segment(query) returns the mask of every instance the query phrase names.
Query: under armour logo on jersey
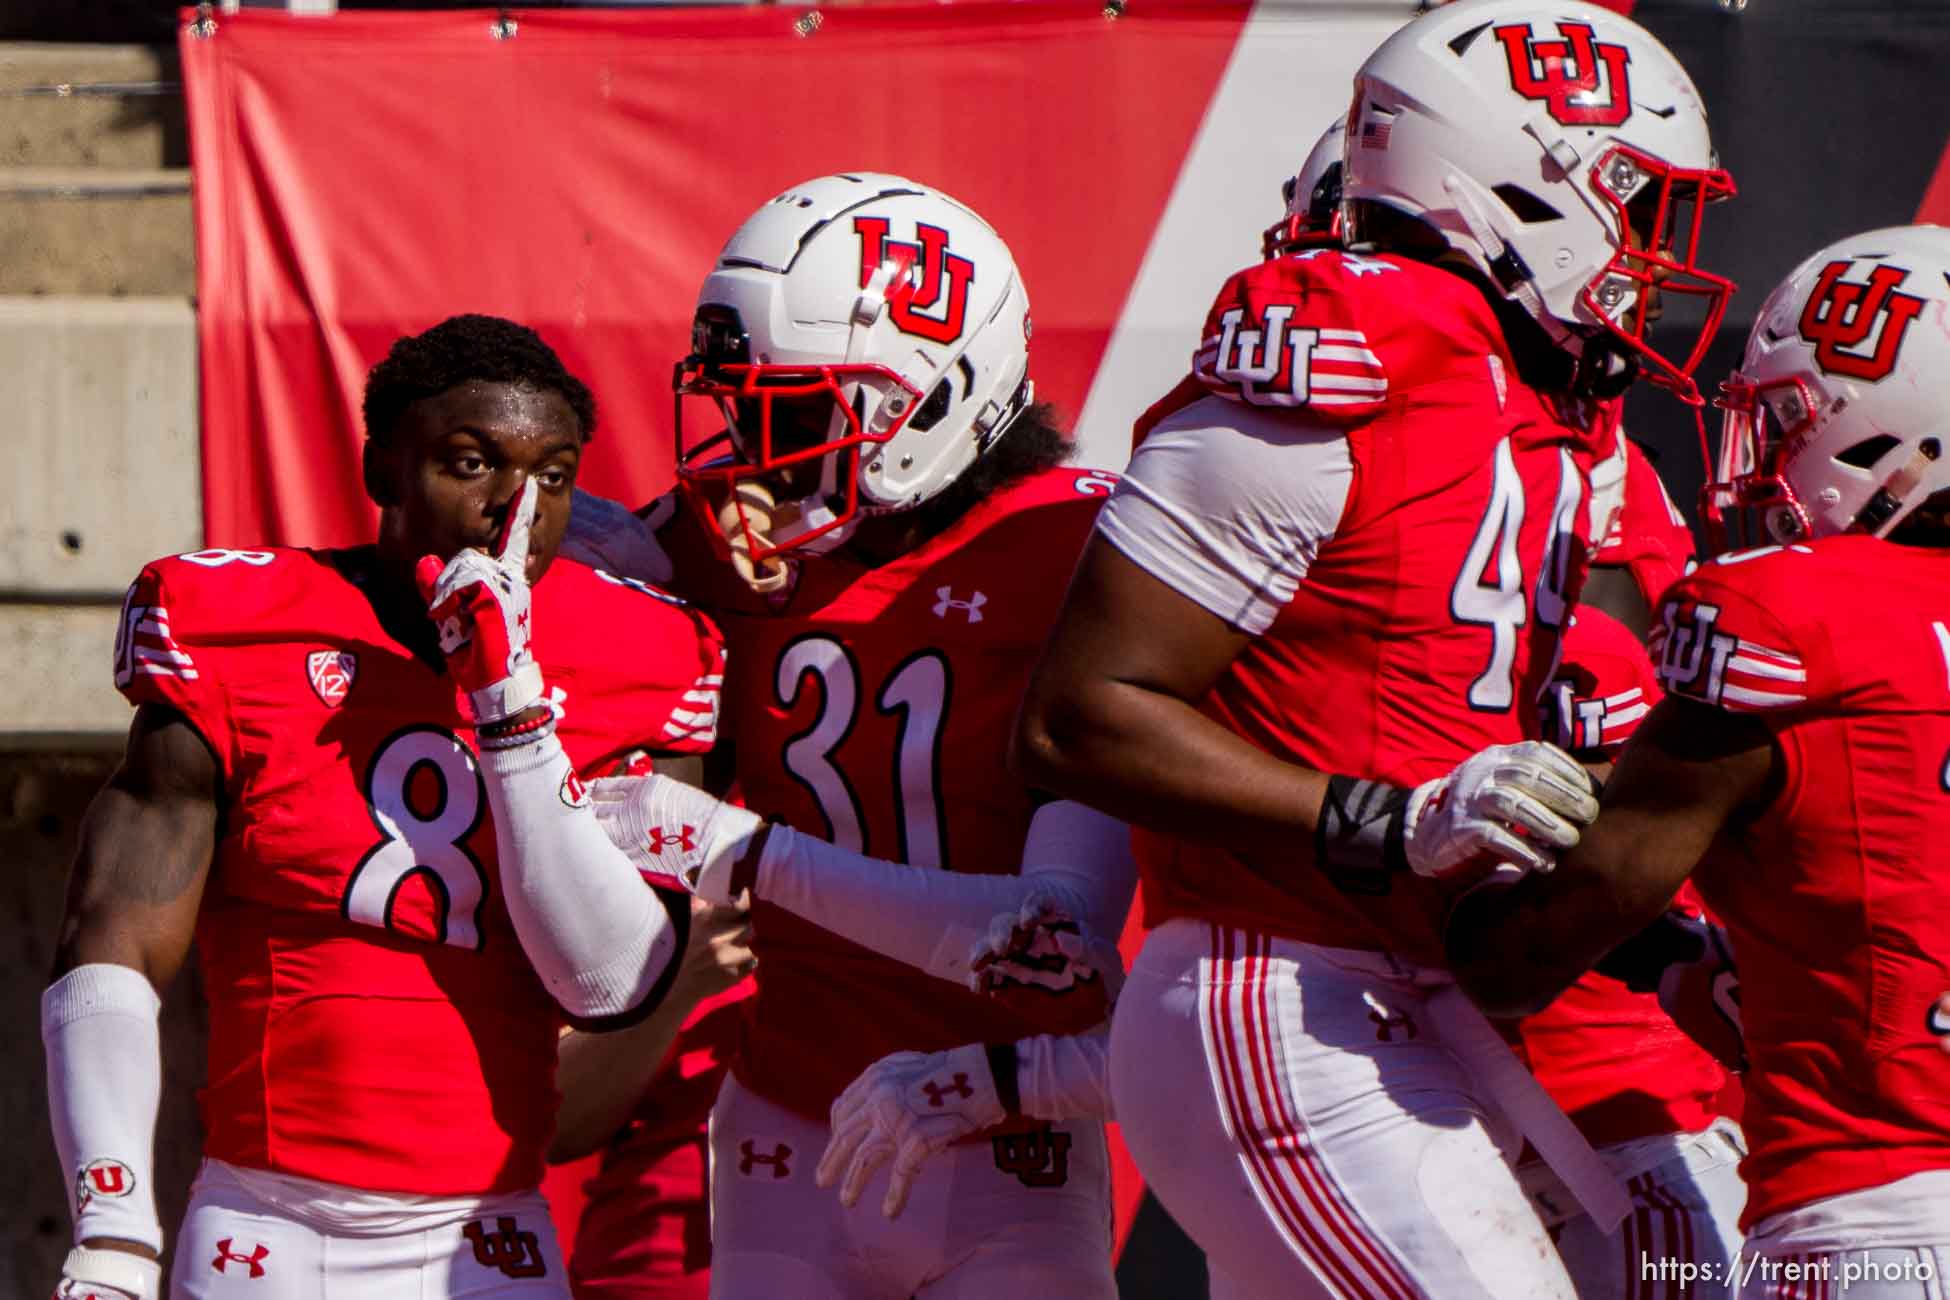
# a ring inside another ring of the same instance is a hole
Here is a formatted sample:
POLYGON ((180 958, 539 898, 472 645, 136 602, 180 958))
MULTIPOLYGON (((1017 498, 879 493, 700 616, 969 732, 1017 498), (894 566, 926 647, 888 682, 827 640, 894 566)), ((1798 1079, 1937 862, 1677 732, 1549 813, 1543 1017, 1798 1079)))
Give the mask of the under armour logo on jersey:
POLYGON ((900 330, 939 343, 951 343, 960 338, 965 328, 968 292, 975 270, 972 260, 946 251, 949 233, 943 228, 916 222, 916 244, 889 240, 890 221, 884 217, 858 216, 853 226, 861 241, 860 287, 866 289, 875 272, 890 261, 898 268, 885 296, 889 319, 900 330))
POLYGON ((1562 41, 1535 40, 1528 23, 1495 28, 1495 34, 1505 47, 1513 90, 1526 98, 1545 102, 1550 116, 1562 125, 1616 127, 1632 114, 1628 73, 1630 50, 1622 45, 1598 42, 1590 24, 1558 21, 1562 41))
POLYGON ((1908 328, 1927 303, 1923 297, 1895 292, 1906 280, 1907 270, 1887 264, 1873 266, 1867 284, 1842 280, 1852 264, 1845 259, 1829 263, 1820 274, 1802 312, 1798 326, 1801 337, 1813 345, 1815 361, 1824 372, 1869 381, 1881 380, 1892 372, 1908 328), (1860 350, 1874 335, 1874 344, 1865 352, 1860 350))
POLYGON ((945 618, 949 610, 958 610, 964 613, 969 624, 983 622, 982 608, 988 600, 985 594, 977 589, 969 600, 956 599, 950 586, 937 587, 937 601, 931 609, 936 618, 945 618))
POLYGON ((676 849, 688 853, 696 851, 695 836, 696 828, 685 823, 674 832, 668 832, 660 827, 651 829, 647 849, 653 854, 661 854, 672 849, 676 849))
POLYGON ((1393 1042, 1396 1029, 1404 1030, 1405 1041, 1415 1039, 1419 1032, 1415 1024, 1407 1015, 1385 1005, 1369 993, 1364 993, 1363 998, 1369 1009, 1369 1019, 1377 1025, 1376 1040, 1382 1042, 1393 1042))
POLYGON ((968 1082, 968 1075, 963 1072, 956 1072, 949 1083, 945 1085, 930 1081, 922 1085, 921 1090, 927 1094, 930 1106, 940 1108, 945 1104, 945 1098, 951 1095, 964 1099, 971 1098, 974 1094, 968 1082))
POLYGON ((788 1158, 792 1155, 792 1148, 782 1142, 776 1143, 772 1155, 757 1154, 753 1139, 745 1139, 740 1144, 739 1172, 744 1175, 751 1175, 756 1167, 765 1166, 771 1168, 771 1177, 775 1180, 789 1176, 788 1158))
POLYGON ((93 1197, 122 1198, 130 1194, 136 1184, 134 1174, 127 1165, 111 1158, 102 1158, 90 1162, 81 1169, 77 1177, 77 1202, 85 1207, 93 1197))
POLYGON ((327 707, 336 708, 342 705, 353 684, 357 671, 357 656, 351 652, 328 650, 311 651, 307 656, 306 665, 307 678, 316 695, 327 707))
POLYGON ((233 1238, 226 1238, 216 1242, 217 1254, 211 1265, 213 1270, 227 1275, 227 1265, 232 1263, 245 1266, 248 1270, 248 1277, 252 1279, 262 1278, 267 1273, 263 1263, 270 1253, 268 1246, 257 1242, 254 1250, 248 1255, 233 1251, 233 1238))
POLYGON ((546 1264, 536 1232, 521 1230, 516 1217, 500 1216, 495 1221, 495 1230, 489 1233, 482 1220, 471 1221, 462 1228, 462 1235, 472 1245, 475 1262, 485 1268, 494 1269, 511 1278, 542 1277, 546 1272, 546 1264))
POLYGON ((1026 1133, 995 1136, 992 1141, 996 1164, 999 1170, 1015 1177, 1027 1187, 1057 1187, 1067 1183, 1067 1155, 1072 1143, 1071 1135, 1046 1127, 1026 1133))

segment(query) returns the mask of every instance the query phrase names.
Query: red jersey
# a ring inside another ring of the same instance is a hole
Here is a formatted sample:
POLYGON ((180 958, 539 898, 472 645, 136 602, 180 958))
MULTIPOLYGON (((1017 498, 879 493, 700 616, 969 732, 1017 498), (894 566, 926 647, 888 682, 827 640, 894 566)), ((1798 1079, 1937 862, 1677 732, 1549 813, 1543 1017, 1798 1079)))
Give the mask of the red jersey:
MULTIPOLYGON (((992 874, 1017 872, 1035 799, 1003 766, 1018 704, 1054 621, 1097 510, 1117 480, 1097 470, 1053 469, 1021 478, 971 509, 949 529, 889 563, 869 568, 841 552, 805 559, 789 597, 778 606, 751 595, 721 560, 692 555, 698 525, 686 510, 671 542, 683 580, 716 584, 716 596, 695 592, 724 626, 729 652, 726 730, 735 747, 738 782, 748 808, 849 849, 919 867, 992 874)), ((1038 1022, 998 1001, 931 979, 760 900, 753 912, 758 984, 733 1072, 754 1093, 823 1122, 833 1099, 869 1065, 895 1050, 935 1051, 973 1041, 999 1042, 1075 1025, 1038 1022)))
MULTIPOLYGON (((131 587, 117 645, 116 684, 132 702, 160 702, 184 714, 206 740, 222 769, 224 816, 195 931, 211 1010, 207 1086, 201 1096, 207 1154, 231 1163, 376 1191, 458 1195, 528 1188, 538 1183, 552 1126, 558 1010, 523 955, 498 889, 496 841, 466 713, 445 668, 403 646, 361 589, 373 551, 202 551, 150 564, 131 587)), ((535 651, 561 715, 557 733, 578 769, 593 774, 640 748, 679 752, 710 747, 723 650, 710 624, 675 598, 558 558, 534 589, 535 651)))
POLYGON ((1752 1150, 1741 1169, 1750 1191, 1741 1226, 1822 1198, 1883 1185, 1921 1171, 1950 1168, 1950 1093, 1943 1042, 1950 1031, 1934 1007, 1950 986, 1950 916, 1942 903, 1950 875, 1950 552, 1845 536, 1724 556, 1674 585, 1661 611, 1665 641, 1659 676, 1669 693, 1763 719, 1774 735, 1783 784, 1755 822, 1725 836, 1695 875, 1702 893, 1727 925, 1740 972, 1742 1019, 1750 1065, 1743 1122, 1752 1150))
MULTIPOLYGON (((1495 1021, 1537 1079, 1595 1147, 1661 1134, 1698 1131, 1712 1123, 1727 1075, 1713 1058, 1677 1028, 1652 993, 1633 993, 1617 980, 1589 971, 1544 1010, 1519 1021, 1495 1021)), ((1541 701, 1544 737, 1587 762, 1604 762, 1614 755, 1662 695, 1647 653, 1627 628, 1597 609, 1579 607, 1564 640, 1563 662, 1541 701)), ((1690 889, 1683 889, 1680 902, 1694 902, 1690 889)))
MULTIPOLYGON (((1200 706, 1219 723, 1274 756, 1308 767, 1410 785, 1443 774, 1479 748, 1536 734, 1535 700, 1554 663, 1557 631, 1582 586, 1587 547, 1586 476, 1594 455, 1609 450, 1613 423, 1592 413, 1574 427, 1523 382, 1487 299, 1462 277, 1412 260, 1320 250, 1254 265, 1228 281, 1209 317, 1193 374, 1211 394, 1174 415, 1147 414, 1151 427, 1099 529, 1129 557, 1254 637, 1200 706), (1229 458, 1198 480, 1148 481, 1175 456, 1190 462, 1207 450, 1229 458), (1250 564, 1242 546, 1266 557, 1234 614, 1230 582, 1250 564), (1182 489, 1202 498, 1167 528, 1157 502, 1182 489), (1186 552, 1212 557, 1202 570, 1178 565, 1186 552), (1343 485, 1324 500, 1316 483, 1329 474, 1343 485), (1244 428, 1251 434, 1243 453, 1224 451, 1244 428), (1215 499, 1215 482, 1241 500, 1215 499)), ((1324 945, 1396 952, 1440 966, 1447 891, 1411 877, 1343 889, 1304 860, 1255 864, 1196 840, 1140 831, 1135 836, 1149 921, 1186 915, 1324 945)))
POLYGON ((1626 460, 1622 505, 1593 558, 1593 563, 1626 567, 1650 607, 1656 607, 1663 592, 1690 569, 1696 557, 1696 546, 1688 523, 1672 501, 1658 472, 1641 448, 1622 438, 1619 447, 1626 460))

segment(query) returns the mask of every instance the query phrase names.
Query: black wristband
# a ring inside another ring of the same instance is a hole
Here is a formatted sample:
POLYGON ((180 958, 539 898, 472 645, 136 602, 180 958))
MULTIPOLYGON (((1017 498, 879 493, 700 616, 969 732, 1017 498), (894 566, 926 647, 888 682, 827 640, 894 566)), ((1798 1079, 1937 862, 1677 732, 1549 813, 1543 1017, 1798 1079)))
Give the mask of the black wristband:
POLYGON ((1409 870, 1404 847, 1406 809, 1411 791, 1401 786, 1342 775, 1330 775, 1315 834, 1315 863, 1343 893, 1376 896, 1389 893, 1393 875, 1409 870))
POLYGON ((1016 1044, 1012 1041, 986 1045, 985 1049, 998 1098, 1007 1116, 1016 1117, 1021 1116, 1021 1108, 1018 1075, 1018 1058, 1016 1044))

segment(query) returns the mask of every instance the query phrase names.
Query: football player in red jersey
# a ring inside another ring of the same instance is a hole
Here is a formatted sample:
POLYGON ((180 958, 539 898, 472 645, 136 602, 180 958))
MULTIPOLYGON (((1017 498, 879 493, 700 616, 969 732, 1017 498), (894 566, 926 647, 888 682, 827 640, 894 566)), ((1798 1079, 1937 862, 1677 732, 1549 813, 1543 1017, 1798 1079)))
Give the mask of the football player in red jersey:
MULTIPOLYGON (((693 348, 677 378, 688 429, 702 400, 718 418, 679 468, 684 507, 653 512, 679 588, 714 612, 730 646, 726 731, 746 812, 667 779, 596 790, 618 842, 714 899, 752 892, 759 977, 732 1072, 710 1117, 714 1297, 969 1296, 1032 1289, 1070 1296, 1112 1296, 1108 1165, 1101 1123, 1037 1122, 1007 1113, 1019 1068, 994 1079, 984 1049, 1102 1019, 1103 998, 995 1000, 960 987, 994 916, 1057 908, 1100 934, 1118 934, 1135 879, 1124 825, 1072 803, 1042 799, 1004 771, 1012 712, 1112 475, 1060 467, 1071 446, 1031 397, 1027 295, 1003 240, 976 214, 943 193, 898 177, 854 172, 807 181, 761 207, 729 240, 700 292, 693 348), (901 1048, 925 1053, 968 1046, 966 1060, 911 1087, 936 1098, 961 1139, 914 1177, 874 1189, 874 1208, 846 1209, 814 1182, 834 1098, 870 1064, 901 1048)), ((1060 979, 1088 977, 1090 968, 1064 962, 1060 979)))
POLYGON ((1727 416, 1707 509, 1710 525, 1757 513, 1774 544, 1723 555, 1674 585, 1661 602, 1663 699, 1641 725, 1607 784, 1601 818, 1553 876, 1463 902, 1450 922, 1447 943, 1460 979, 1486 1008, 1515 1013, 1542 1001, 1653 918, 1689 877, 1727 926, 1740 963, 1747 1074, 1743 1297, 1835 1294, 1913 1300, 1938 1294, 1950 1250, 1950 1094, 1943 1077, 1941 997, 1950 984, 1950 927, 1941 908, 1950 820, 1944 776, 1950 731, 1950 477, 1939 428, 1950 393, 1950 355, 1939 322, 1950 310, 1950 230, 1914 226, 1856 235, 1820 251, 1793 271, 1761 307, 1741 367, 1721 389, 1727 416))
POLYGON ((1359 71, 1345 139, 1346 237, 1359 252, 1311 249, 1243 271, 1221 290, 1193 365, 1198 387, 1164 403, 1104 513, 1025 703, 1015 753, 1031 781, 1132 820, 1151 932, 1112 1021, 1112 1090, 1121 1125, 1150 1187, 1208 1253, 1215 1295, 1569 1296, 1572 1285, 1507 1164, 1522 1131, 1609 1220, 1629 1208, 1615 1181, 1460 994, 1442 966, 1440 919, 1473 877, 1421 841, 1461 810, 1497 822, 1565 776, 1556 751, 1505 748, 1487 767, 1469 753, 1537 734, 1536 701, 1584 573, 1587 469, 1611 449, 1610 400, 1637 365, 1696 402, 1688 372, 1704 341, 1672 361, 1643 338, 1659 294, 1699 290, 1714 324, 1730 286, 1694 266, 1691 227, 1673 235, 1678 209, 1732 188, 1715 165, 1697 92, 1671 55, 1632 22, 1597 6, 1495 0, 1425 13, 1381 45, 1359 71))
POLYGON ((365 487, 380 510, 377 542, 348 550, 207 550, 151 563, 130 588, 117 645, 116 683, 137 707, 124 763, 88 812, 43 1015, 53 1128, 76 1203, 76 1243, 60 1285, 62 1294, 158 1295, 152 1141, 160 1077, 156 993, 173 979, 194 936, 211 1007, 204 1159, 177 1242, 172 1293, 295 1296, 567 1294, 538 1180, 553 1118, 556 1034, 562 1019, 620 1023, 658 1006, 677 976, 689 902, 653 891, 598 829, 582 782, 645 752, 682 754, 708 748, 721 660, 716 630, 672 596, 555 558, 581 451, 595 424, 591 394, 532 331, 502 319, 469 315, 397 342, 367 380, 365 487))

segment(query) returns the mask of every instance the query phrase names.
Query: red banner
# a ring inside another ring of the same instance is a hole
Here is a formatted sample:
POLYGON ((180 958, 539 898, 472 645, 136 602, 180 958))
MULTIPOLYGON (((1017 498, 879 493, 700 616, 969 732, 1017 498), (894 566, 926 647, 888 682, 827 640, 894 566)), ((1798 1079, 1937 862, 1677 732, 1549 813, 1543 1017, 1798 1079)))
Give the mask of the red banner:
POLYGON ((341 544, 369 537, 375 517, 358 480, 363 376, 394 338, 464 310, 504 315, 534 326, 596 390, 604 415, 583 479, 593 489, 638 502, 666 487, 671 461, 670 367, 686 348, 694 295, 725 237, 766 198, 805 178, 849 168, 894 172, 939 185, 986 216, 1012 246, 1029 287, 1036 329, 1033 370, 1043 394, 1076 414, 1245 16, 1245 3, 1145 3, 1140 15, 1107 20, 1101 0, 811 9, 783 8, 546 12, 342 13, 324 20, 249 9, 182 39, 195 178, 206 530, 208 544, 341 544))

